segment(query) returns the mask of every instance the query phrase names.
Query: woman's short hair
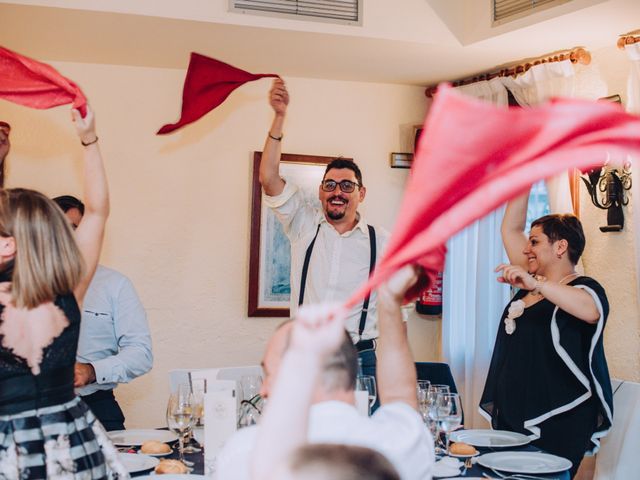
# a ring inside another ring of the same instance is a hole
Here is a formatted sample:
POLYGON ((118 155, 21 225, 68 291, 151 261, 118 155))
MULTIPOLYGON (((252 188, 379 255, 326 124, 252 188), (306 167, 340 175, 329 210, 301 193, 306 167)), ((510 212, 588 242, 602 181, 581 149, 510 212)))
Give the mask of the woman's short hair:
POLYGON ((568 250, 569 260, 575 265, 579 260, 585 248, 585 238, 583 228, 581 222, 575 215, 569 214, 551 214, 539 218, 531 223, 531 227, 540 226, 544 234, 553 242, 564 239, 568 244, 568 250))
POLYGON ((0 190, 0 237, 14 237, 16 248, 12 278, 12 295, 14 304, 19 308, 34 308, 45 302, 54 300, 57 295, 72 293, 81 279, 83 272, 83 263, 82 256, 75 241, 71 226, 59 207, 51 200, 39 192, 26 189, 17 188, 13 189, 0 190))
POLYGON ((292 477, 307 480, 323 479, 342 480, 399 480, 400 477, 393 465, 380 453, 369 448, 349 445, 325 444, 310 444, 299 448, 293 453, 288 463, 288 469, 292 477))

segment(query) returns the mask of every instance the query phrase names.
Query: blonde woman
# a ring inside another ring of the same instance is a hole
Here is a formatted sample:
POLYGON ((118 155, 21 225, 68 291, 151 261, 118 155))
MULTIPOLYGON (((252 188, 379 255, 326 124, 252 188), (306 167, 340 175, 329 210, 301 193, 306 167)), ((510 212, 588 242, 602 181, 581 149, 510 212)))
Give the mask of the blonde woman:
POLYGON ((84 184, 86 203, 85 218, 74 234, 68 221, 56 204, 39 192, 25 189, 0 190, 0 478, 7 479, 82 479, 123 478, 128 476, 117 459, 117 452, 107 438, 103 428, 86 406, 74 393, 74 366, 80 326, 80 305, 96 267, 102 243, 105 223, 109 213, 108 189, 91 110, 84 119, 74 110, 72 115, 84 152, 84 184))

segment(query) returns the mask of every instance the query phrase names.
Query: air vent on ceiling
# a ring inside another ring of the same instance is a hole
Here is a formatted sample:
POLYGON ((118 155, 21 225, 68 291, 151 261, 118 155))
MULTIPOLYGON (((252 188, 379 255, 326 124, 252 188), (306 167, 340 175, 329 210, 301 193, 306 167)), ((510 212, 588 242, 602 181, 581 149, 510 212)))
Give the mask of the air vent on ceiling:
POLYGON ((557 6, 573 0, 491 0, 493 5, 493 26, 497 25, 531 15, 545 9, 557 6))
POLYGON ((362 0, 230 0, 230 11, 287 18, 294 18, 302 20, 336 23, 344 23, 352 25, 362 25, 362 0))

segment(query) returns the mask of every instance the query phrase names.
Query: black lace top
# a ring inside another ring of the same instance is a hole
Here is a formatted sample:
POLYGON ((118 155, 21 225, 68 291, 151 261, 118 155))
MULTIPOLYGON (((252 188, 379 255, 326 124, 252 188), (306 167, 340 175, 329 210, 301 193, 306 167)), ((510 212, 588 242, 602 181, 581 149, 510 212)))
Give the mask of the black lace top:
MULTIPOLYGON (((34 375, 25 359, 15 354, 11 349, 4 345, 4 338, 0 333, 0 414, 8 414, 17 413, 24 410, 57 404, 73 399, 73 380, 79 334, 81 314, 75 297, 73 293, 56 297, 54 304, 64 313, 69 322, 60 335, 44 348, 39 375, 34 375)), ((12 265, 0 273, 0 282, 11 282, 12 265)), ((4 307, 0 304, 0 324, 2 324, 4 307)))

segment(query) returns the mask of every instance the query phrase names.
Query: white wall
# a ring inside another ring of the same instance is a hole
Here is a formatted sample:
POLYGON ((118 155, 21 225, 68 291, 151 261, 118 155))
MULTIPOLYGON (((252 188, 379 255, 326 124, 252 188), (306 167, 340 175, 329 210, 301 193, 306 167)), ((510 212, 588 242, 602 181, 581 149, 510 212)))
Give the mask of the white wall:
MULTIPOLYGON (((112 210, 102 261, 132 278, 147 310, 154 343, 155 364, 151 373, 116 391, 131 427, 151 427, 164 425, 164 409, 168 390, 167 373, 170 368, 238 365, 259 363, 265 341, 280 319, 246 318, 247 300, 252 151, 261 149, 272 116, 266 100, 270 80, 256 81, 235 92, 220 109, 172 136, 154 136, 159 127, 178 118, 184 71, 102 65, 55 63, 56 68, 82 86, 94 108, 111 188, 112 210)), ((406 150, 412 125, 422 122, 425 109, 424 89, 417 87, 290 78, 288 82, 292 98, 283 146, 285 153, 351 156, 361 165, 369 193, 363 209, 371 222, 391 229, 408 171, 389 168, 389 152, 406 150)), ((66 193, 80 194, 80 147, 72 128, 67 107, 38 112, 1 101, 0 117, 13 125, 8 184, 36 188, 52 196, 66 193)), ((409 323, 418 359, 430 359, 437 350, 437 322, 421 319, 409 323)))

